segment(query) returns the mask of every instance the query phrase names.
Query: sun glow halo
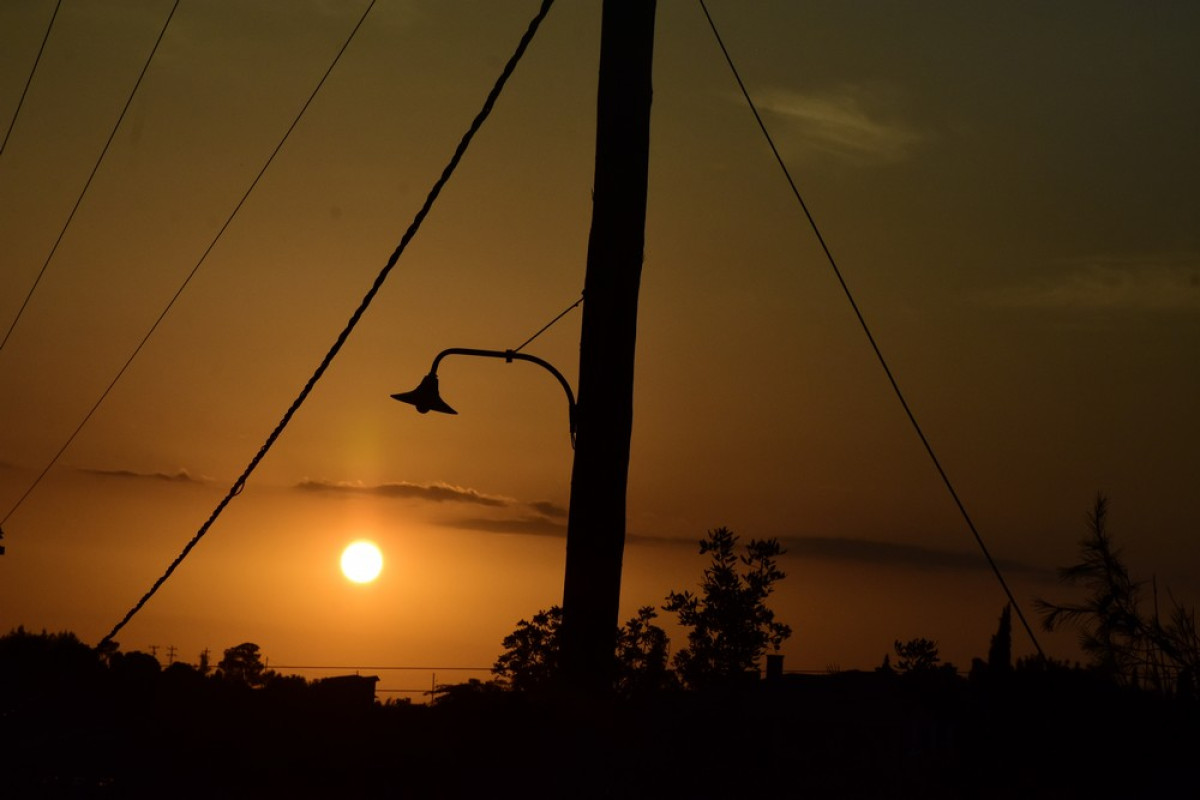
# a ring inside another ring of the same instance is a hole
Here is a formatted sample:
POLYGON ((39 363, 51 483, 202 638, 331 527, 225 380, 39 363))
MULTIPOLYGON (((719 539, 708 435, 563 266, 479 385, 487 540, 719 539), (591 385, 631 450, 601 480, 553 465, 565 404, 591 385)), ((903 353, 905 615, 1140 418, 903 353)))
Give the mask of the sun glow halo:
POLYGON ((368 583, 376 579, 382 570, 383 562, 382 553, 372 541, 360 540, 352 543, 346 547, 342 553, 340 562, 342 571, 346 578, 355 583, 368 583))

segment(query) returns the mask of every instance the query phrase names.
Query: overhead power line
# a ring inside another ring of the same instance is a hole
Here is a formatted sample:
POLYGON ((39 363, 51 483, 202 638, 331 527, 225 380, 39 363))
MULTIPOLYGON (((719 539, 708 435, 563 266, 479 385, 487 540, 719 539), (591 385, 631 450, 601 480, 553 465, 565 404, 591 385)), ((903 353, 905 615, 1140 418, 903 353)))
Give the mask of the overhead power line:
POLYGON ((83 187, 34 281, 0 343, 0 351, 6 345, 42 279, 100 167, 120 127, 145 76, 179 4, 180 0, 175 0, 170 11, 122 109, 83 187))
POLYGON ((699 0, 700 6, 712 30, 717 42, 750 109, 788 183, 845 295, 872 349, 909 421, 976 542, 1002 588, 1039 655, 1044 657, 1044 652, 1032 628, 1026 619, 1017 600, 983 540, 971 517, 917 420, 863 315, 815 220, 796 185, 789 170, 745 85, 708 9, 704 0, 699 0))
POLYGON ((489 116, 503 88, 514 71, 553 4, 553 0, 544 0, 501 73, 453 154, 393 252, 330 349, 274 429, 209 517, 166 570, 143 596, 100 642, 99 647, 111 642, 120 630, 138 613, 178 567, 208 531, 225 508, 243 490, 248 479, 280 436, 342 348, 418 231, 444 187, 453 174, 475 135, 489 116))
POLYGON ((124 375, 168 314, 204 263, 259 183, 320 91, 375 5, 376 0, 371 0, 368 5, 334 57, 332 61, 261 168, 176 291, 110 382, 76 427, 18 500, 0 520, 0 527, 15 513, 41 482, 77 437, 124 375))
POLYGON ((28 77, 22 91, 3 139, 0 143, 0 155, 2 155, 18 118, 26 96, 31 85, 55 22, 62 0, 57 0, 56 4, 52 13, 40 46, 36 55, 28 77))

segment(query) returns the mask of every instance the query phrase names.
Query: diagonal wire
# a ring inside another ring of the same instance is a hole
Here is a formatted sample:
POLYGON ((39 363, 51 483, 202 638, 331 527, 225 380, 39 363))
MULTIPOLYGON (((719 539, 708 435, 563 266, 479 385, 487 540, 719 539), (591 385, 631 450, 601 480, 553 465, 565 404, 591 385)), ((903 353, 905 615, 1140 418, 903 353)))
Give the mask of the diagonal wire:
POLYGON ((0 144, 0 155, 2 155, 19 115, 43 53, 53 28, 56 17, 61 6, 62 0, 57 0, 45 33, 26 82, 19 98, 11 120, 0 144))
POLYGON ((496 101, 553 4, 553 0, 543 0, 540 7, 488 95, 480 111, 476 116, 395 249, 330 349, 277 425, 209 517, 166 570, 143 596, 99 643, 98 648, 110 643, 119 632, 145 605, 205 535, 228 504, 244 489, 246 482, 297 412, 340 351, 422 224, 442 190, 453 174, 475 135, 489 116, 496 101))
POLYGON ((328 68, 285 132, 283 136, 251 183, 165 307, 111 381, 67 439, 25 491, 0 521, 0 527, 15 513, 67 450, 129 368, 175 304, 223 235, 260 181, 323 86, 375 4, 376 0, 371 1, 335 56, 328 68))
POLYGON ((535 333, 517 347, 512 350, 513 353, 519 352, 543 333, 574 309, 583 303, 584 297, 581 295, 576 301, 561 312, 535 333))
POLYGON ((952 483, 916 418, 901 390, 829 248, 794 181, 740 75, 708 9, 704 0, 698 1, 738 85, 815 236, 869 342, 871 347, 908 419, 991 569, 1008 598, 1039 655, 1044 658, 1045 654, 1032 628, 1026 619, 1019 604, 952 483))
POLYGON ((92 170, 30 289, 0 343, 0 351, 6 345, 29 303, 66 233, 105 157, 126 115, 172 19, 181 0, 175 0, 173 5, 114 126, 92 170))

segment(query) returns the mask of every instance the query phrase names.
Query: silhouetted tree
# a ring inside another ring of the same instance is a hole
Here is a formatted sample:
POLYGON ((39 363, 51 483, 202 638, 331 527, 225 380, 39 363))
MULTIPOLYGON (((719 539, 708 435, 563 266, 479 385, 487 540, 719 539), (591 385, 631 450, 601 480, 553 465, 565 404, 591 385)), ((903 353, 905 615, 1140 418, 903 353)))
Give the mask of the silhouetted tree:
POLYGON ((98 644, 95 650, 100 659, 107 665, 111 665, 113 659, 120 651, 119 643, 113 640, 107 640, 98 644))
POLYGON ((1162 692, 1176 688, 1186 693, 1194 692, 1200 669, 1200 639, 1197 635, 1194 612, 1171 598, 1172 610, 1165 625, 1156 614, 1149 618, 1141 611, 1143 582, 1133 580, 1107 529, 1107 499, 1099 494, 1088 517, 1088 534, 1079 542, 1081 558, 1080 563, 1059 569, 1060 581, 1086 589, 1082 602, 1058 604, 1039 598, 1036 603, 1043 616, 1043 627, 1051 631, 1064 624, 1079 629, 1081 647, 1090 657, 1094 668, 1124 684, 1137 685, 1140 679, 1162 692))
MULTIPOLYGON (((527 691, 545 687, 556 677, 559 662, 562 609, 556 605, 547 610, 541 610, 529 620, 519 620, 516 630, 502 641, 505 651, 491 668, 501 684, 517 691, 527 691)), ((617 661, 617 691, 627 694, 671 686, 672 677, 667 666, 669 643, 665 630, 653 624, 657 612, 648 605, 617 631, 615 657, 617 661)))
POLYGON ((902 642, 897 639, 894 643, 894 650, 897 656, 896 671, 902 674, 928 672, 938 669, 941 660, 936 642, 919 637, 902 642))
POLYGON ((10 704, 19 705, 37 698, 57 702, 96 686, 103 672, 103 663, 98 654, 69 632, 53 633, 33 633, 19 627, 0 637, 0 721, 11 711, 10 704))
POLYGON ((267 672, 261 658, 259 645, 247 642, 225 650, 224 655, 217 667, 217 676, 231 683, 256 688, 263 686, 271 674, 267 672))
POLYGON ((618 632, 616 647, 618 682, 617 690, 624 695, 636 694, 669 688, 675 684, 675 678, 668 665, 669 641, 666 631, 652 622, 658 617, 653 605, 640 608, 636 616, 625 623, 618 632))
POLYGON ((759 660, 769 646, 778 651, 783 641, 791 635, 791 627, 775 621, 774 612, 765 604, 776 582, 786 577, 774 560, 784 552, 776 539, 751 540, 740 557, 735 553, 738 537, 726 528, 712 529, 700 543, 700 554, 712 556, 711 565, 705 570, 699 596, 687 591, 669 593, 664 609, 677 614, 680 625, 689 629, 687 646, 674 656, 674 665, 683 682, 694 688, 727 681, 757 670, 759 660))
POLYGON ((120 678, 127 679, 133 682, 152 684, 162 670, 162 666, 155 656, 142 651, 133 651, 126 653, 117 653, 109 665, 111 673, 120 678))
POLYGON ((197 670, 202 676, 207 676, 211 670, 211 668, 208 649, 207 648, 199 654, 197 670))
MULTIPOLYGON (((482 681, 476 678, 471 678, 466 683, 450 684, 437 684, 432 694, 432 704, 441 707, 461 706, 478 707, 503 700, 506 696, 505 686, 497 681, 482 681)), ((412 702, 406 698, 404 702, 412 702)))
POLYGON ((1011 604, 1006 604, 1000 617, 997 630, 990 642, 987 663, 988 670, 995 674, 1003 674, 1012 672, 1013 668, 1012 657, 1012 641, 1011 604))
POLYGON ((1081 585, 1088 591, 1082 602, 1057 604, 1039 598, 1036 603, 1043 616, 1043 626, 1050 632, 1063 625, 1076 626, 1080 632, 1080 646, 1091 658, 1096 669, 1122 680, 1129 681, 1144 660, 1148 626, 1141 613, 1141 584, 1132 579, 1106 528, 1107 499, 1099 495, 1088 517, 1088 534, 1080 542, 1081 562, 1058 570, 1061 581, 1069 585, 1081 585))
POLYGON ((546 686, 557 673, 560 651, 559 631, 562 619, 562 609, 558 605, 546 610, 540 610, 529 620, 520 619, 515 630, 503 639, 502 644, 505 651, 495 662, 491 670, 502 683, 517 691, 526 691, 546 686))

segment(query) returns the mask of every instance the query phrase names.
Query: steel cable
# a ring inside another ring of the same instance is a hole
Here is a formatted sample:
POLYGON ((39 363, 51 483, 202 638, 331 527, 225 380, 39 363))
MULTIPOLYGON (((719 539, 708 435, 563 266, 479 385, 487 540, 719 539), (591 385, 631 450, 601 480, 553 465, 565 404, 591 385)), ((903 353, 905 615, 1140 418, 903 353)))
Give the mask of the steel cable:
POLYGON ((978 546, 1002 588, 1039 655, 1044 658, 1044 652, 1014 595, 952 483, 909 405, 834 258, 827 244, 794 181, 741 77, 704 1, 698 1, 738 85, 815 236, 869 342, 872 349, 909 421, 978 546))
POLYGON ((337 355, 381 288, 400 257, 416 234, 442 190, 454 172, 475 135, 489 116, 496 101, 553 4, 553 0, 544 0, 485 100, 483 106, 462 138, 447 165, 435 183, 395 249, 330 349, 274 429, 209 517, 166 570, 143 596, 99 643, 100 648, 112 641, 119 632, 146 604, 206 534, 226 507, 244 488, 247 480, 277 440, 337 355))

